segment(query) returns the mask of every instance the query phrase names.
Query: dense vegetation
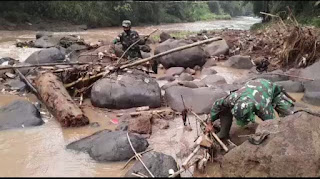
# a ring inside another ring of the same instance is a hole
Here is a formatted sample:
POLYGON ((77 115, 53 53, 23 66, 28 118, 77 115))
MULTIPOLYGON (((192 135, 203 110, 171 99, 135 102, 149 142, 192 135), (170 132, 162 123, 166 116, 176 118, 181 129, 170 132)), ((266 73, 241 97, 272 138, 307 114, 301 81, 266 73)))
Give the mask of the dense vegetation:
MULTIPOLYGON (((303 24, 312 25, 317 26, 315 27, 320 27, 320 1, 250 1, 253 5, 253 10, 254 14, 261 17, 264 15, 260 14, 261 11, 270 13, 275 15, 279 15, 281 18, 285 20, 288 14, 289 9, 291 10, 294 15, 295 15, 298 22, 303 24)), ((270 19, 271 18, 265 18, 266 21, 270 19)), ((248 0, 246 3, 250 3, 248 0)))
POLYGON ((169 2, 171 1, 145 2, 107 1, 0 1, 0 16, 5 19, 15 23, 24 22, 29 22, 36 23, 41 19, 47 19, 62 20, 72 22, 79 24, 86 24, 92 27, 105 26, 118 26, 125 19, 130 19, 135 25, 148 24, 173 23, 180 22, 190 22, 202 20, 229 19, 234 16, 247 15, 252 15, 252 3, 246 3, 243 1, 209 1, 205 2, 201 1, 169 2))

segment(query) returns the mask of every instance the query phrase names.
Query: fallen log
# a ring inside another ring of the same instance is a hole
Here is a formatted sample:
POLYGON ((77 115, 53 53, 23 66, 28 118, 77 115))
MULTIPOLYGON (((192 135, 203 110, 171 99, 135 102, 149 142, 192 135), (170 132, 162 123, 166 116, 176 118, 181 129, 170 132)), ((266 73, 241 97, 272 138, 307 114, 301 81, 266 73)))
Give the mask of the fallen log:
POLYGON ((64 127, 74 127, 83 126, 89 124, 89 118, 83 114, 83 112, 72 99, 64 87, 62 83, 58 78, 58 77, 51 73, 45 73, 43 74, 39 74, 35 81, 35 85, 39 94, 39 97, 49 110, 60 123, 64 127))

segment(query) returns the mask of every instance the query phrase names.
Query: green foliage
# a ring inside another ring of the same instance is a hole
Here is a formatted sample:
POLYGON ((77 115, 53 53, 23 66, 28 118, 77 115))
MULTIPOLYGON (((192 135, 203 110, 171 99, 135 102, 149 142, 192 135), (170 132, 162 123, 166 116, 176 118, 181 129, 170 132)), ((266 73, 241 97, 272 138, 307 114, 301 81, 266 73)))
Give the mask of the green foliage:
POLYGON ((168 23, 187 22, 206 20, 223 19, 229 19, 233 16, 249 14, 253 5, 239 1, 210 1, 206 2, 188 1, 162 1, 154 2, 110 1, 13 1, 2 1, 0 4, 0 16, 14 22, 34 21, 35 18, 62 20, 73 22, 79 24, 86 24, 92 27, 107 26, 116 26, 120 25, 122 20, 127 19, 131 20, 133 25, 153 24, 168 23))

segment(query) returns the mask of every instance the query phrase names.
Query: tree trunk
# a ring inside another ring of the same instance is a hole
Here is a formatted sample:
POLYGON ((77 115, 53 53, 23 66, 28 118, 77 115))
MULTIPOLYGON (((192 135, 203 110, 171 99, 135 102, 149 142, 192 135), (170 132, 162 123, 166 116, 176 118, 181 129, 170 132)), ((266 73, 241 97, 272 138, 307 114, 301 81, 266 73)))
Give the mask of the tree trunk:
POLYGON ((60 123, 64 127, 74 127, 83 126, 89 124, 89 119, 83 113, 83 112, 72 99, 63 85, 63 84, 58 77, 51 73, 46 73, 42 74, 39 74, 35 81, 35 85, 39 93, 39 97, 49 110, 60 123))

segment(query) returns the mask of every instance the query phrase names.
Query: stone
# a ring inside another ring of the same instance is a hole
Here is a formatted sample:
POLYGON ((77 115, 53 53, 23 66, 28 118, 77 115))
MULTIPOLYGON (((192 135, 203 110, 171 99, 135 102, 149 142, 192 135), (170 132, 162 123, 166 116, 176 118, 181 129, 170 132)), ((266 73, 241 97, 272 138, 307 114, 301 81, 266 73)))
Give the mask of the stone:
POLYGON ((320 79, 320 62, 318 59, 318 61, 311 65, 301 70, 301 75, 298 75, 305 78, 310 78, 316 80, 320 79))
POLYGON ((210 87, 210 86, 214 86, 218 84, 222 84, 226 83, 226 82, 225 78, 219 75, 218 75, 212 74, 214 75, 208 75, 200 81, 202 82, 206 84, 206 85, 210 87))
POLYGON ((52 36, 52 33, 51 32, 43 31, 39 31, 41 32, 37 32, 36 35, 36 39, 38 39, 44 36, 48 36, 48 37, 52 36))
MULTIPOLYGON (((55 36, 48 36, 44 35, 40 37, 41 38, 36 39, 34 43, 34 47, 39 48, 47 48, 54 47, 59 44, 61 37, 55 36)), ((39 37, 39 34, 38 35, 39 37)))
POLYGON ((185 69, 182 67, 172 67, 166 70, 166 75, 171 76, 180 75, 185 69))
POLYGON ((188 67, 189 68, 186 68, 185 72, 191 74, 191 75, 195 75, 196 71, 195 70, 188 67))
POLYGON ((170 81, 174 81, 175 79, 176 78, 170 75, 160 75, 162 76, 158 76, 157 79, 158 80, 163 80, 170 81))
POLYGON ((0 108, 0 130, 3 130, 17 128, 22 128, 34 126, 39 126, 43 124, 44 124, 44 122, 41 118, 40 113, 36 107, 30 102, 25 100, 16 100, 11 103, 0 108))
MULTIPOLYGON (((150 171, 155 177, 168 177, 169 175, 169 170, 171 169, 175 171, 178 171, 177 164, 173 157, 159 152, 152 151, 142 155, 142 160, 143 162, 150 171)), ((140 161, 136 161, 134 164, 128 171, 125 175, 125 177, 136 177, 131 174, 139 172, 149 177, 151 177, 147 170, 143 166, 140 161)))
POLYGON ((204 48, 205 52, 209 54, 209 56, 218 56, 222 54, 225 55, 228 53, 229 49, 229 47, 226 41, 224 40, 219 40, 221 41, 216 41, 209 44, 204 48))
MULTIPOLYGON (((186 49, 166 55, 161 57, 157 60, 159 64, 161 64, 167 69, 171 67, 181 67, 188 68, 186 67, 192 68, 196 66, 196 65, 203 66, 206 61, 207 56, 205 52, 200 46, 190 48, 186 49)), ((161 43, 157 46, 155 48, 154 54, 156 55, 163 52, 179 47, 190 44, 190 42, 183 40, 182 40, 169 39, 162 43, 161 43)))
POLYGON ((14 79, 16 80, 10 80, 8 83, 8 85, 12 88, 10 88, 11 90, 24 91, 26 88, 26 84, 20 80, 18 79, 14 79))
POLYGON ((156 108, 161 106, 161 90, 157 81, 144 73, 140 71, 134 70, 132 74, 126 73, 119 74, 118 76, 114 75, 108 78, 104 78, 97 81, 93 86, 91 92, 91 101, 93 106, 97 107, 113 109, 125 109, 135 107, 148 106, 151 108, 156 108))
POLYGON ((320 118, 304 112, 300 112, 290 115, 280 120, 269 120, 261 122, 257 128, 256 133, 260 133, 266 131, 270 132, 270 136, 259 145, 254 145, 247 141, 229 151, 224 157, 221 163, 222 177, 303 177, 314 177, 319 176, 319 170, 320 164, 318 161, 320 153, 320 145, 319 141, 320 131, 318 130, 320 127, 320 118))
POLYGON ((210 67, 218 65, 216 63, 216 59, 214 58, 210 58, 210 60, 209 58, 203 66, 203 68, 207 68, 210 67))
POLYGON ((51 48, 45 49, 32 53, 25 61, 25 63, 33 64, 50 63, 62 63, 65 58, 66 52, 65 54, 65 49, 61 47, 53 47, 51 48))
POLYGON ((253 65, 251 61, 250 56, 245 56, 237 55, 233 55, 235 56, 231 56, 224 64, 226 66, 238 69, 250 69, 254 66, 253 65))
POLYGON ((194 77, 191 75, 187 73, 182 73, 178 79, 180 81, 190 81, 194 80, 194 77))
POLYGON ((133 118, 129 120, 128 131, 140 134, 150 134, 152 133, 152 129, 151 120, 152 116, 146 115, 142 115, 144 116, 138 116, 137 118, 133 118))
POLYGON ((303 82, 289 80, 287 81, 282 81, 274 82, 279 85, 280 85, 288 92, 294 92, 299 93, 297 92, 302 92, 304 91, 304 87, 302 83, 303 82))
POLYGON ((313 81, 308 81, 304 83, 304 86, 305 90, 304 95, 302 99, 305 102, 313 105, 320 106, 320 80, 315 80, 313 81))
POLYGON ((203 68, 201 71, 201 76, 210 75, 217 74, 217 71, 215 69, 211 68, 203 68))
MULTIPOLYGON (((88 153, 93 159, 100 162, 113 161, 122 161, 127 160, 135 155, 131 148, 127 138, 127 132, 121 131, 116 131, 112 132, 109 130, 102 130, 91 135, 69 144, 65 147, 68 149, 84 152, 88 153)), ((137 135, 131 134, 129 133, 130 140, 137 153, 144 151, 149 145, 147 140, 137 135)))
POLYGON ((171 38, 170 34, 166 33, 167 32, 162 32, 160 35, 160 43, 165 41, 171 38))
POLYGON ((214 89, 205 87, 199 88, 191 88, 180 86, 173 86, 167 89, 166 88, 164 98, 165 96, 165 100, 169 106, 171 108, 176 111, 181 112, 185 108, 182 101, 181 96, 182 95, 185 105, 187 108, 191 108, 195 113, 200 114, 207 114, 210 112, 212 105, 214 101, 228 94, 220 89, 214 89))

